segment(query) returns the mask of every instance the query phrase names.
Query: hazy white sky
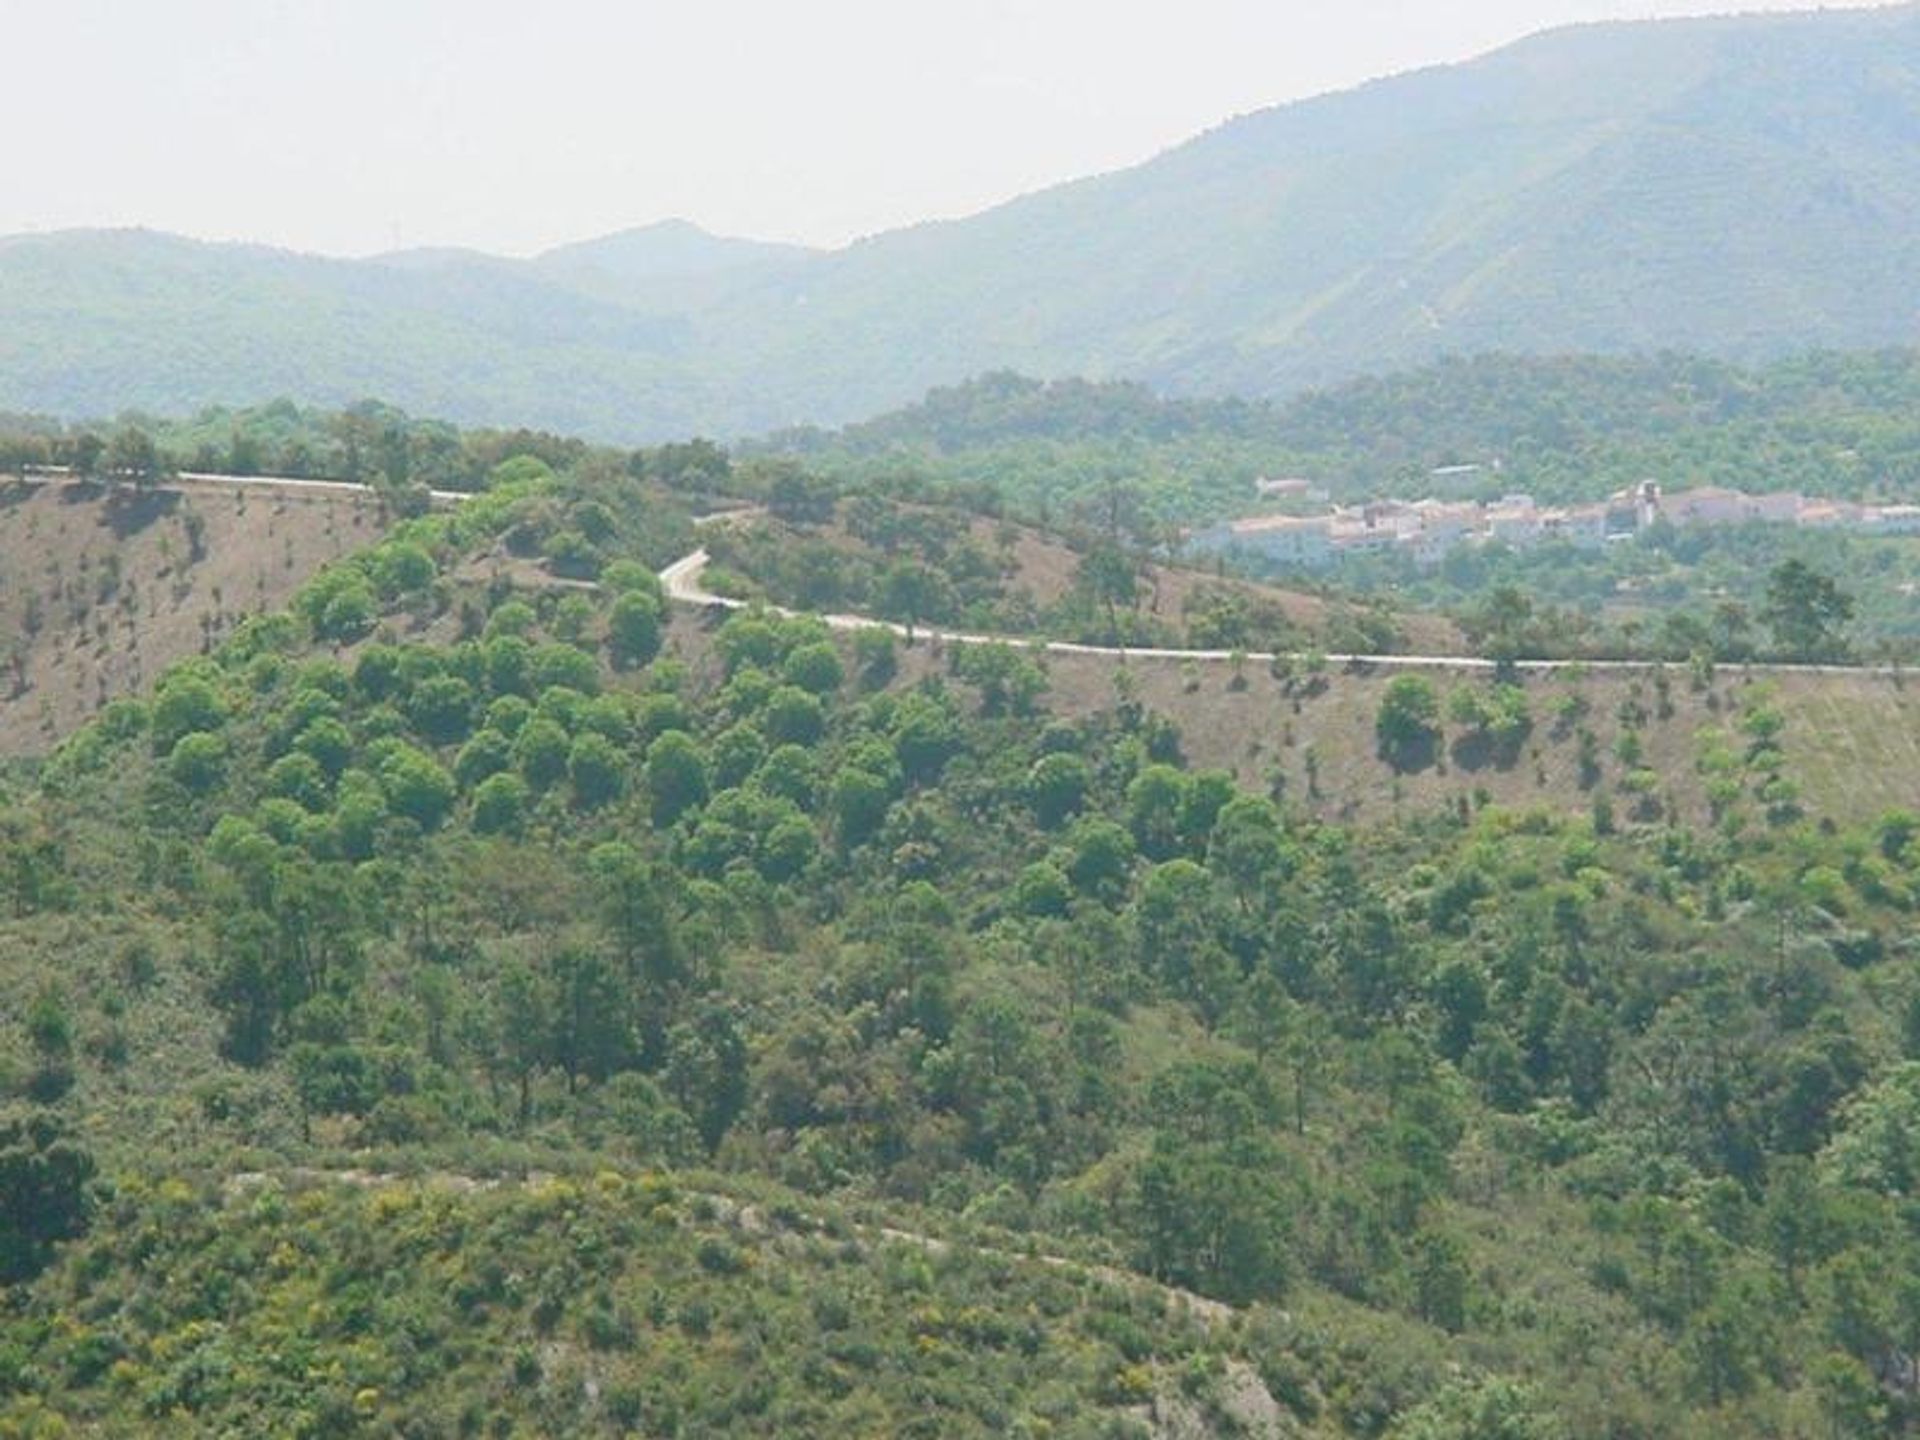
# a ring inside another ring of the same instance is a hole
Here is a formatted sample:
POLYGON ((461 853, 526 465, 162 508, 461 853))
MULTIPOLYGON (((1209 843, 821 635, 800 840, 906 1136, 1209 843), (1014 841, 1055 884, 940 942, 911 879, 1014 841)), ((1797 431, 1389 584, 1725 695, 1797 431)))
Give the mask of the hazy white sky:
MULTIPOLYGON (((1236 113, 1479 52, 1549 24, 1713 10, 1712 0, 1166 0, 1153 6, 1114 0, 625 0, 0 0, 0 36, 8 56, 0 98, 0 233, 84 225, 137 225, 351 255, 405 245, 462 244, 513 254, 675 215, 730 233, 828 244, 928 217, 962 214, 1062 179, 1132 163, 1236 113)), ((1748 0, 1742 9, 1806 9, 1805 0, 1748 0)))

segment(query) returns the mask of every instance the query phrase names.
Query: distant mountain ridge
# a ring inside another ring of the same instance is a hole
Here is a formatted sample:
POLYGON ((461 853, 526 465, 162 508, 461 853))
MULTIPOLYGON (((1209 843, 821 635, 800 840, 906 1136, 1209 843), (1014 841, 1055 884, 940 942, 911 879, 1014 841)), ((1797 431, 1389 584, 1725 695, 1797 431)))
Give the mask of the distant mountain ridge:
POLYGON ((1593 25, 1543 33, 1469 63, 1426 70, 1235 119, 1138 167, 1041 191, 964 220, 920 225, 828 252, 715 237, 683 221, 645 227, 516 261, 462 252, 414 252, 349 262, 132 232, 23 236, 0 242, 0 407, 72 413, 248 401, 283 392, 324 404, 372 394, 459 420, 543 424, 626 440, 846 422, 992 368, 1142 380, 1167 393, 1272 395, 1459 352, 1631 353, 1678 347, 1733 358, 1920 342, 1920 8, 1593 25))

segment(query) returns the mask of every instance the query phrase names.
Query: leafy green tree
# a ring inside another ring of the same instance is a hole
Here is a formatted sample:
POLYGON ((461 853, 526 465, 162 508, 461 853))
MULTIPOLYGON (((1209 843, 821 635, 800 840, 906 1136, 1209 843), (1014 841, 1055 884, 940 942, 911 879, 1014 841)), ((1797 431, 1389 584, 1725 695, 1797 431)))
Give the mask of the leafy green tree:
POLYGON ((669 731, 657 738, 648 749, 645 767, 646 780, 655 825, 665 828, 691 809, 704 803, 708 794, 708 770, 706 757, 692 737, 680 731, 669 731))
POLYGON ((17 1110, 0 1114, 0 1284, 10 1284, 29 1279, 45 1266, 56 1243, 83 1235, 89 1225, 92 1208, 90 1186, 96 1167, 91 1153, 71 1138, 63 1122, 46 1112, 23 1113, 17 1110))
POLYGON ((1857 1094, 1842 1110, 1838 1129, 1819 1158, 1824 1173, 1838 1183, 1893 1195, 1912 1195, 1920 1185, 1920 1062, 1908 1061, 1896 1065, 1857 1094))
POLYGON ((892 679, 897 670, 897 650, 894 631, 881 626, 867 626, 855 632, 853 639, 856 666, 862 684, 871 689, 881 688, 892 679))
POLYGON ((396 540, 378 547, 372 554, 373 579, 384 597, 393 598, 424 590, 433 582, 438 569, 426 547, 410 541, 396 540))
POLYGON ((568 772, 576 802, 585 808, 598 808, 618 799, 625 787, 625 768, 623 756, 614 743, 602 735, 590 732, 575 738, 568 755, 568 772))
POLYGON ((83 478, 91 479, 98 478, 102 469, 102 461, 107 448, 107 440, 90 430, 85 430, 74 436, 68 447, 68 460, 75 473, 83 478))
POLYGON ((692 1118, 709 1152, 714 1150, 744 1108, 748 1097, 748 1050, 737 1020, 730 1009, 719 1003, 706 1004, 695 1018, 674 1028, 667 1038, 668 1058, 665 1079, 667 1089, 692 1118))
POLYGON ((64 996, 56 986, 48 984, 40 988, 26 1013, 26 1027, 35 1057, 35 1067, 28 1084, 29 1093, 42 1103, 52 1103, 69 1090, 73 1082, 73 1022, 64 996))
POLYGON ((1422 1318, 1450 1332, 1458 1333, 1466 1326, 1470 1275, 1465 1248, 1457 1238, 1443 1232, 1425 1230, 1416 1235, 1410 1248, 1409 1269, 1414 1288, 1415 1308, 1422 1318))
POLYGON ((1237 795, 1220 809, 1213 823, 1209 847, 1209 866, 1230 884, 1243 910, 1265 909, 1283 871, 1284 855, 1280 817, 1273 803, 1261 797, 1237 795))
POLYGON ((168 774, 184 788, 196 794, 206 794, 220 785, 225 778, 229 749, 224 737, 215 733, 197 732, 183 736, 174 746, 168 758, 168 774))
POLYGON ((616 664, 623 668, 634 668, 648 663, 657 655, 660 646, 662 613, 659 601, 648 590, 630 589, 618 595, 609 612, 609 641, 616 664))
POLYGON ((715 636, 715 645, 723 660, 729 677, 746 668, 765 669, 777 663, 780 653, 779 635, 773 623, 762 614, 751 611, 738 611, 725 622, 715 636))
POLYGON ((754 774, 755 783, 765 794, 788 800, 805 811, 814 805, 819 785, 819 766, 813 752, 802 746, 784 743, 767 756, 754 774))
POLYGON ((74 889, 67 879, 68 865, 64 844, 43 818, 23 811, 0 810, 0 890, 7 895, 11 914, 17 919, 67 904, 74 889))
POLYGON ((1252 1140, 1183 1142, 1163 1132, 1156 1135, 1153 1151, 1139 1170, 1137 1187, 1145 1269, 1159 1278, 1237 1303, 1278 1299, 1293 1281, 1293 1219, 1275 1177, 1285 1174, 1285 1162, 1271 1147, 1252 1140))
POLYGON ((634 1004, 636 993, 628 972, 597 946, 571 941, 562 944, 551 963, 553 1006, 553 1059, 566 1075, 569 1093, 574 1093, 582 1079, 599 1081, 637 1062, 634 1004))
POLYGON ((682 979, 682 952, 660 873, 627 841, 606 841, 588 853, 588 864, 614 948, 634 984, 646 990, 650 1003, 682 979))
POLYGON ((523 1129, 532 1117, 534 1079, 552 1057, 557 998, 550 979, 517 956, 502 965, 491 992, 491 1055, 494 1065, 514 1082, 518 1097, 517 1116, 523 1129))
POLYGON ((461 749, 456 757, 453 770, 456 779, 463 788, 472 788, 487 778, 513 768, 514 742, 497 729, 482 728, 461 749))
POLYGON ((876 603, 881 614, 905 624, 907 643, 912 644, 915 629, 924 621, 945 619, 951 604, 950 588, 944 577, 923 562, 903 558, 890 566, 880 580, 876 603))
POLYGON ((1148 765, 1130 783, 1127 793, 1127 823, 1143 854, 1154 860, 1169 860, 1179 851, 1181 814, 1189 783, 1187 776, 1171 765, 1148 765))
POLYGON ((1028 776, 1027 789, 1038 823, 1045 829, 1055 829, 1079 812, 1084 805, 1092 782, 1092 774, 1085 761, 1075 754, 1055 752, 1043 756, 1033 764, 1028 776))
POLYGON ((756 463, 771 465, 774 471, 767 484, 767 505, 769 512, 778 518, 797 524, 816 525, 829 523, 833 517, 834 495, 831 485, 820 477, 808 473, 789 461, 756 463))
POLYGON ((638 592, 649 596, 659 605, 665 605, 664 589, 654 571, 646 565, 632 559, 620 559, 612 562, 603 570, 600 583, 605 590, 616 595, 638 592))
POLYGON ((837 650, 830 642, 820 641, 799 646, 787 654, 782 666, 783 677, 790 683, 816 696, 827 696, 835 693, 844 685, 845 673, 837 650))
POLYGON ((538 615, 534 608, 523 600, 509 599, 497 605, 490 611, 483 638, 489 642, 501 638, 512 638, 524 640, 538 627, 538 615))
POLYGON ((1740 1274, 1717 1289, 1707 1303, 1688 1323, 1683 1351, 1691 1366, 1695 1393, 1713 1407, 1750 1391, 1775 1365, 1773 1319, 1778 1302, 1765 1285, 1748 1275, 1740 1274))
POLYGON ((761 716, 761 724, 769 740, 806 746, 816 744, 825 729, 825 712, 818 698, 795 685, 784 684, 775 688, 768 697, 761 716))
POLYGON ((497 697, 522 697, 532 694, 531 661, 532 647, 524 638, 510 633, 484 640, 481 651, 486 688, 497 697))
POLYGON ((377 702, 395 698, 403 688, 401 676, 402 651, 394 645, 372 643, 362 648, 354 667, 352 681, 355 690, 366 699, 377 702))
POLYGON ((1401 675, 1389 682, 1377 713, 1375 729, 1381 755, 1398 770, 1418 769, 1429 763, 1438 734, 1439 701, 1431 683, 1422 676, 1401 675))
POLYGON ((878 833, 892 804, 892 790, 885 780, 861 768, 848 766, 839 770, 830 782, 828 804, 834 823, 834 831, 843 850, 855 848, 878 833))
POLYGON ((370 584, 356 572, 347 572, 340 584, 331 588, 313 623, 314 633, 318 638, 344 644, 358 639, 371 632, 379 614, 378 599, 370 584))
POLYGON ((1073 896, 1073 889, 1066 875, 1053 863, 1042 861, 1026 866, 1016 878, 1011 893, 1011 908, 1018 914, 1036 918, 1058 918, 1067 915, 1073 896))
POLYGON ((211 997, 226 1019, 221 1052, 240 1065, 259 1067, 269 1059, 284 998, 284 984, 273 954, 273 937, 265 916, 253 909, 230 916, 220 929, 217 956, 218 971, 211 997))
POLYGON ((529 682, 538 690, 543 692, 556 687, 563 687, 585 695, 595 694, 599 688, 599 672, 592 655, 570 644, 551 642, 534 647, 528 658, 529 682))
POLYGON ((490 775, 476 786, 473 792, 472 824, 476 832, 483 834, 517 834, 522 827, 531 797, 527 784, 515 773, 503 772, 490 775))
POLYGON ((1805 661, 1836 660, 1844 657, 1847 648, 1844 629, 1855 613, 1855 600, 1830 577, 1816 572, 1798 558, 1785 561, 1770 572, 1761 619, 1773 634, 1776 649, 1790 659, 1805 661))
POLYGON ((286 1059, 304 1115, 344 1114, 362 1116, 372 1109, 380 1095, 380 1079, 366 1052, 351 1044, 302 1041, 289 1046, 286 1059))
POLYGON ((1833 1440, 1866 1440, 1886 1433, 1891 1408, 1888 1397, 1871 1370, 1857 1358, 1836 1352, 1828 1352, 1816 1360, 1807 1375, 1833 1440))
POLYGON ((166 754, 181 737, 189 733, 217 731, 225 724, 228 714, 227 702, 215 684, 203 674, 192 671, 172 672, 162 681, 155 700, 149 728, 155 754, 166 754))
POLYGON ((351 733, 339 719, 329 715, 322 715, 311 720, 300 732, 294 742, 295 750, 315 761, 329 781, 336 780, 350 762, 355 751, 351 733))
POLYGON ((1113 640, 1121 637, 1118 619, 1118 608, 1123 605, 1131 609, 1137 600, 1139 581, 1138 570, 1132 558, 1115 543, 1101 543, 1079 558, 1075 584, 1106 612, 1107 620, 1106 635, 1113 640))
MULTIPOLYGON (((733 724, 714 738, 710 747, 711 777, 714 788, 727 789, 742 784, 760 768, 767 756, 767 745, 758 728, 749 722, 744 721, 733 724)), ((670 729, 689 730, 693 722, 689 717, 685 723, 664 727, 670 729)))
POLYGON ((1003 641, 955 646, 952 664, 954 675, 980 689, 983 713, 999 715, 1010 712, 1020 715, 1031 714, 1047 685, 1047 678, 1030 656, 1003 641))
POLYGON ((962 737, 960 721, 946 695, 916 691, 902 697, 894 712, 892 731, 895 752, 900 766, 909 779, 919 783, 936 780, 947 762, 961 747, 962 737))
POLYGON ((544 791, 565 775, 572 744, 564 727, 550 719, 536 716, 522 727, 513 744, 514 765, 526 782, 536 790, 544 791))
POLYGON ((318 761, 300 750, 280 757, 268 770, 264 781, 270 794, 292 800, 311 812, 326 810, 330 799, 328 777, 318 761))
POLYGON ((1112 821, 1087 817, 1076 823, 1067 836, 1070 850, 1067 874, 1081 893, 1113 903, 1124 895, 1137 849, 1130 834, 1112 821))
POLYGON ((352 860, 364 860, 372 857, 376 837, 389 813, 384 790, 376 778, 364 770, 349 769, 342 774, 335 788, 334 829, 343 857, 352 860))
POLYGON ((1533 1387, 1500 1375, 1452 1381, 1431 1399, 1411 1410, 1389 1431, 1390 1440, 1565 1440, 1570 1432, 1533 1387))
POLYGON ((140 425, 126 423, 117 427, 108 441, 100 466, 107 477, 139 487, 150 486, 165 473, 165 466, 152 434, 140 425))
POLYGON ((398 744, 381 764, 380 777, 391 810, 412 820, 424 830, 430 831, 438 827, 457 797, 457 788, 451 775, 432 757, 411 746, 398 744))
POLYGON ((439 675, 424 680, 414 687, 406 702, 406 712, 416 731, 435 746, 456 744, 470 732, 477 698, 467 682, 453 675, 439 675))
POLYGON ((758 865, 763 877, 773 883, 788 881, 802 874, 813 861, 818 851, 818 840, 813 825, 802 816, 791 815, 770 826, 760 843, 758 865))
POLYGON ((1171 991, 1194 1004, 1209 1027, 1217 1023, 1231 1002, 1239 967, 1219 942, 1222 916, 1217 902, 1213 877, 1204 867, 1181 857, 1148 869, 1141 885, 1135 913, 1143 962, 1158 972, 1171 991))
POLYGON ((1533 603, 1522 591, 1510 584, 1495 587, 1483 602, 1467 610, 1460 618, 1463 632, 1479 653, 1498 662, 1512 662, 1525 652, 1534 615, 1533 603))
POLYGON ((1181 843, 1188 853, 1198 856, 1204 854, 1219 816, 1240 794, 1233 775, 1222 769, 1200 769, 1190 775, 1181 797, 1178 821, 1181 843))
POLYGON ((553 722, 570 735, 581 728, 588 698, 585 693, 566 685, 552 685, 541 690, 534 712, 535 717, 553 722))

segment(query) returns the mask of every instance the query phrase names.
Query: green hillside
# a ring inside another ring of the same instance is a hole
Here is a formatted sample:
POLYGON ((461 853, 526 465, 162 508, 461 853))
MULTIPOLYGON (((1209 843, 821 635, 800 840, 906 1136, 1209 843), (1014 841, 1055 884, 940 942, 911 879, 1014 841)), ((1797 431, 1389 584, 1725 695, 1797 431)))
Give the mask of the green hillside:
POLYGON ((1175 393, 1276 394, 1455 353, 1691 350, 1748 359, 1807 349, 1913 344, 1920 329, 1910 284, 1920 248, 1920 10, 1896 9, 1579 27, 1540 35, 1470 63, 1420 72, 1236 119, 1139 167, 1050 189, 961 221, 922 225, 825 253, 723 240, 683 226, 652 227, 520 262, 449 253, 334 261, 136 233, 18 237, 0 244, 0 407, 76 412, 259 401, 284 392, 337 403, 371 393, 462 421, 559 426, 622 440, 848 421, 993 368, 1138 379, 1175 393))
POLYGON ((1913 272, 1920 11, 1902 10, 1574 28, 1541 35, 1467 65, 1425 71, 1233 121, 1141 167, 1034 195, 970 220, 885 236, 782 278, 772 289, 803 308, 795 319, 771 319, 767 296, 744 295, 708 321, 726 349, 749 346, 766 357, 768 379, 817 391, 856 385, 867 348, 889 350, 908 391, 999 364, 1045 374, 1126 375, 1184 391, 1270 393, 1453 352, 1697 349, 1744 355, 1821 345, 1910 342, 1917 318, 1905 277, 1913 272))
POLYGON ((148 232, 126 230, 0 240, 0 310, 7 339, 0 351, 0 405, 73 416, 137 409, 173 414, 215 402, 241 403, 297 394, 319 404, 345 404, 376 394, 452 418, 619 432, 656 428, 678 434, 717 422, 685 357, 686 325, 588 299, 513 262, 471 257, 457 261, 340 261, 251 247, 207 245, 148 232))
POLYGON ((1652 477, 1672 489, 1711 485, 1868 499, 1911 499, 1920 488, 1920 351, 1892 350, 1862 353, 1817 353, 1750 367, 1679 352, 1640 358, 1590 356, 1457 358, 1270 401, 1164 398, 1133 382, 1043 381, 1002 371, 934 390, 912 406, 836 430, 802 427, 776 433, 748 448, 792 456, 825 473, 859 483, 910 476, 952 489, 990 490, 1023 513, 1097 511, 1116 484, 1130 490, 1157 516, 1191 522, 1257 510, 1256 477, 1300 476, 1338 501, 1437 494, 1491 498, 1520 489, 1546 501, 1590 501, 1652 477), (1463 466, 1469 471, 1435 477, 1435 469, 1463 466))
POLYGON ((639 310, 669 313, 704 306, 731 290, 759 280, 784 267, 796 266, 819 253, 802 247, 715 236, 686 221, 669 221, 555 248, 539 256, 533 264, 542 275, 579 292, 639 310))
POLYGON ((767 614, 666 614, 652 571, 694 541, 677 493, 582 453, 561 470, 512 459, 481 498, 401 527, 78 734, 40 767, 6 772, 0 847, 0 1433, 1303 1435, 1429 1440, 1897 1434, 1912 1418, 1920 1132, 1920 999, 1910 953, 1920 822, 1862 772, 1906 763, 1915 722, 1897 678, 1777 687, 1730 673, 1526 687, 1300 673, 1237 681, 1233 668, 1046 663, 1009 647, 926 647, 767 614), (1279 778, 1233 751, 1236 727, 1285 762, 1279 778), (1840 749, 1856 701, 1867 745, 1840 749))

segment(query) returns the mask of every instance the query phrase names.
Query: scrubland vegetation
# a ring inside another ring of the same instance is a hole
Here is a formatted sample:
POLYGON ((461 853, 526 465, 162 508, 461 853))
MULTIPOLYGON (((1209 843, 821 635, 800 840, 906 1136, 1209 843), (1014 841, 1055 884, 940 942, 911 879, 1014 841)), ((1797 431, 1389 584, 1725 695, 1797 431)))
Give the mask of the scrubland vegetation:
MULTIPOLYGON (((1595 717, 1581 687, 1410 677, 1371 689, 1364 762, 1384 776, 1460 766, 1460 790, 1344 824, 1323 814, 1310 761, 1291 787, 1189 759, 1186 743, 1233 667, 1173 692, 1118 676, 1097 704, 1015 646, 927 647, 768 614, 669 615, 652 575, 693 537, 683 499, 637 465, 506 460, 482 497, 399 527, 100 719, 8 784, 0 841, 8 964, 0 974, 6 1301, 0 1328, 0 1423, 11 1432, 555 1433, 1282 1433, 1420 1436, 1882 1434, 1906 1423, 1920 1259, 1910 1220, 1920 1027, 1910 936, 1920 821, 1906 811, 1825 805, 1823 739, 1765 686, 1648 678, 1632 720, 1595 717), (1464 780, 1558 731, 1606 780, 1496 804, 1464 780), (1672 804, 1648 760, 1678 694, 1715 697, 1688 749, 1705 809, 1672 804)), ((1284 680, 1303 697, 1344 680, 1304 669, 1284 680)))

